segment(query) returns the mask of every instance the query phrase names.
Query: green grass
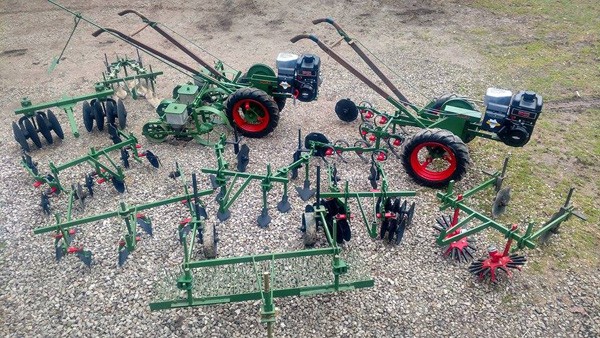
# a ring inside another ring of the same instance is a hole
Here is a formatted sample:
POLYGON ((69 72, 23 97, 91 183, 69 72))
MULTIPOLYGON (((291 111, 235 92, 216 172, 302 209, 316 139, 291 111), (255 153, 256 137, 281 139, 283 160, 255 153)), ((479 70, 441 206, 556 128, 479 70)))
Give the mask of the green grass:
MULTIPOLYGON (((600 110, 596 108, 548 109, 548 101, 571 99, 577 96, 576 91, 584 98, 600 98, 600 11, 596 0, 563 1, 559 0, 506 1, 474 0, 465 3, 483 11, 487 17, 509 19, 495 21, 488 25, 472 29, 466 33, 474 48, 487 57, 490 65, 501 80, 516 86, 536 91, 544 96, 546 104, 530 142, 524 148, 510 148, 495 142, 475 140, 470 147, 472 156, 477 167, 500 168, 505 153, 511 153, 507 183, 512 189, 512 198, 507 213, 499 221, 506 224, 518 222, 524 231, 527 219, 535 222, 537 228, 551 217, 563 204, 570 187, 576 187, 571 203, 589 218, 586 223, 573 217, 561 225, 562 234, 559 239, 531 254, 537 257, 528 264, 533 273, 545 274, 550 268, 566 269, 575 263, 592 268, 600 265, 600 252, 596 249, 600 239, 600 200, 600 179, 600 135, 600 110)), ((490 234, 489 239, 499 243, 503 241, 502 235, 490 234)))
POLYGON ((490 19, 490 26, 473 28, 469 33, 473 40, 482 47, 480 51, 490 60, 498 74, 514 83, 515 78, 524 87, 544 94, 545 98, 553 100, 571 98, 577 96, 576 92, 585 97, 600 96, 600 19, 600 13, 597 0, 532 0, 528 1, 518 0, 499 1, 491 0, 474 0, 467 3, 484 11, 490 19), (511 25, 497 27, 496 18, 509 17, 515 22, 511 25))

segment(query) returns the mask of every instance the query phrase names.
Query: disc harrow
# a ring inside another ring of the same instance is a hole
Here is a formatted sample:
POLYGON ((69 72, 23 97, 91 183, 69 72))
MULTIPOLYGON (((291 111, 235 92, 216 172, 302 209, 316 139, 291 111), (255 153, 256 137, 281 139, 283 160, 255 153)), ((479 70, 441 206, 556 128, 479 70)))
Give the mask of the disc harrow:
MULTIPOLYGON (((470 271, 478 276, 480 280, 489 279, 493 282, 497 282, 497 272, 502 271, 511 276, 509 269, 520 269, 526 262, 526 257, 509 252, 526 248, 531 249, 537 247, 536 240, 542 244, 557 230, 561 223, 567 220, 573 215, 581 219, 586 220, 584 215, 575 210, 570 202, 574 187, 569 190, 565 203, 550 219, 534 232, 534 222, 529 222, 524 234, 520 234, 517 230, 517 225, 506 226, 468 206, 467 200, 476 193, 490 187, 494 187, 497 192, 492 209, 493 214, 498 212, 498 200, 506 201, 506 189, 502 189, 508 158, 506 158, 502 171, 488 174, 492 177, 479 185, 461 194, 454 196, 454 181, 450 182, 445 193, 438 192, 437 197, 442 203, 440 210, 450 208, 454 209, 453 217, 442 215, 434 226, 438 233, 436 243, 444 248, 443 254, 463 263, 472 260, 475 242, 470 237, 488 228, 492 228, 504 235, 508 239, 504 251, 501 253, 491 246, 488 250, 488 257, 479 259, 471 265, 470 271), (466 225, 471 222, 476 223, 468 229, 466 225), (460 213, 467 215, 460 220, 460 213), (514 241, 516 246, 510 249, 514 241)), ((506 205, 502 205, 503 212, 506 205)))

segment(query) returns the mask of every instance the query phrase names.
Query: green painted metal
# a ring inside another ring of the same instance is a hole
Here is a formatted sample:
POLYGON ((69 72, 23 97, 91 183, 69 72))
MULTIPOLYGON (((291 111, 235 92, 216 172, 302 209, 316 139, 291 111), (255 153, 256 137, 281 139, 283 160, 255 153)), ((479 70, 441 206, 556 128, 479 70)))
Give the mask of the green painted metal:
POLYGON ((585 221, 585 216, 577 212, 570 201, 574 188, 571 188, 565 203, 559 210, 552 219, 542 225, 539 229, 534 232, 534 222, 529 222, 525 233, 521 234, 513 229, 512 225, 504 225, 479 212, 471 207, 467 205, 468 198, 473 196, 477 193, 491 187, 495 187, 497 192, 500 188, 499 185, 505 177, 505 173, 508 157, 504 163, 502 171, 491 173, 491 177, 479 185, 461 194, 455 195, 454 190, 454 181, 450 182, 445 192, 438 192, 437 197, 441 203, 440 210, 444 210, 449 208, 453 209, 457 217, 460 211, 467 216, 459 220, 446 229, 441 230, 435 242, 440 246, 445 246, 489 228, 494 229, 502 234, 508 239, 512 239, 517 246, 512 251, 525 248, 532 249, 537 247, 536 240, 540 237, 555 229, 563 222, 567 220, 573 215, 585 221), (478 221, 478 224, 466 229, 466 225, 474 221, 478 221))
POLYGON ((28 165, 24 157, 21 162, 22 167, 34 178, 36 187, 45 184, 54 192, 59 193, 67 190, 62 184, 59 177, 60 172, 68 169, 83 163, 87 163, 94 169, 93 173, 103 180, 108 180, 114 177, 123 182, 125 176, 120 165, 117 165, 113 159, 109 155, 109 153, 128 147, 135 151, 132 151, 134 160, 141 163, 140 157, 136 149, 138 142, 137 138, 132 134, 121 131, 117 131, 123 140, 122 142, 97 150, 93 147, 90 148, 88 154, 68 162, 57 165, 50 161, 48 165, 50 171, 51 177, 38 173, 36 174, 28 165))
POLYGON ((129 59, 128 57, 123 58, 117 57, 116 61, 109 63, 106 54, 105 57, 106 72, 102 72, 103 80, 97 83, 102 85, 107 88, 115 89, 115 85, 119 85, 119 87, 124 89, 126 93, 134 99, 137 99, 139 95, 137 87, 141 85, 140 80, 144 80, 146 90, 150 90, 153 94, 155 91, 156 78, 164 73, 162 71, 154 72, 151 66, 147 70, 143 65, 138 50, 138 60, 129 59), (136 81, 137 83, 135 87, 130 88, 129 81, 136 81), (120 76, 121 72, 125 76, 120 76))

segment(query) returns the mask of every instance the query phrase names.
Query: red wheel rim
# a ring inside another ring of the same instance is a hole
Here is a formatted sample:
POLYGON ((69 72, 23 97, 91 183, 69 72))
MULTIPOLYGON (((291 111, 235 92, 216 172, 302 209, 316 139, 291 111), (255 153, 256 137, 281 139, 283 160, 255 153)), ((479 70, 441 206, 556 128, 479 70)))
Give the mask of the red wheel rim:
POLYGON ((413 170, 419 177, 431 181, 442 181, 448 179, 455 171, 457 167, 457 161, 453 151, 445 145, 435 142, 426 142, 418 145, 412 152, 410 158, 410 163, 413 170), (419 154, 423 155, 424 152, 426 155, 424 159, 420 158, 419 154), (436 156, 432 156, 432 152, 437 153, 436 156))
POLYGON ((249 132, 259 132, 265 129, 269 123, 270 117, 266 107, 258 101, 251 99, 242 99, 237 102, 234 105, 232 113, 234 122, 239 128, 249 132))

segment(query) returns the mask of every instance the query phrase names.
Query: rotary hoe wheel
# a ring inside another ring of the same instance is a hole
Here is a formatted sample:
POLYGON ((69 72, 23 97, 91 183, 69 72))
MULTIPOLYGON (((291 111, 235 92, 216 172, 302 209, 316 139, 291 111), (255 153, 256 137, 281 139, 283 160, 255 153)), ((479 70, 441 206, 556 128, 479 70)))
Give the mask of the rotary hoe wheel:
POLYGON ((497 283, 500 272, 504 273, 507 277, 511 277, 512 275, 511 269, 521 270, 523 265, 527 262, 525 256, 515 254, 501 253, 493 246, 488 247, 488 253, 489 257, 480 259, 472 263, 469 268, 469 272, 477 276, 480 281, 489 279, 491 283, 497 283))
MULTIPOLYGON (((467 262, 473 260, 473 254, 476 250, 474 238, 465 237, 451 243, 443 248, 443 253, 444 257, 450 257, 452 260, 460 262, 467 262)), ((451 228, 453 226, 451 217, 447 215, 442 215, 436 219, 437 224, 433 226, 438 232, 451 228)), ((461 233, 465 229, 460 229, 452 233, 448 233, 445 238, 446 239, 451 238, 461 233)))
POLYGON ((466 174, 470 161, 468 148, 457 136, 446 130, 438 129, 425 129, 413 136, 404 146, 401 160, 404 167, 410 177, 418 183, 422 185, 434 188, 444 187, 452 180, 458 181, 466 174))
POLYGON ((240 88, 231 95, 225 103, 227 117, 232 124, 236 126, 240 133, 244 136, 252 138, 261 138, 272 132, 276 127, 279 121, 279 110, 276 102, 268 94, 261 90, 256 88, 240 88))

